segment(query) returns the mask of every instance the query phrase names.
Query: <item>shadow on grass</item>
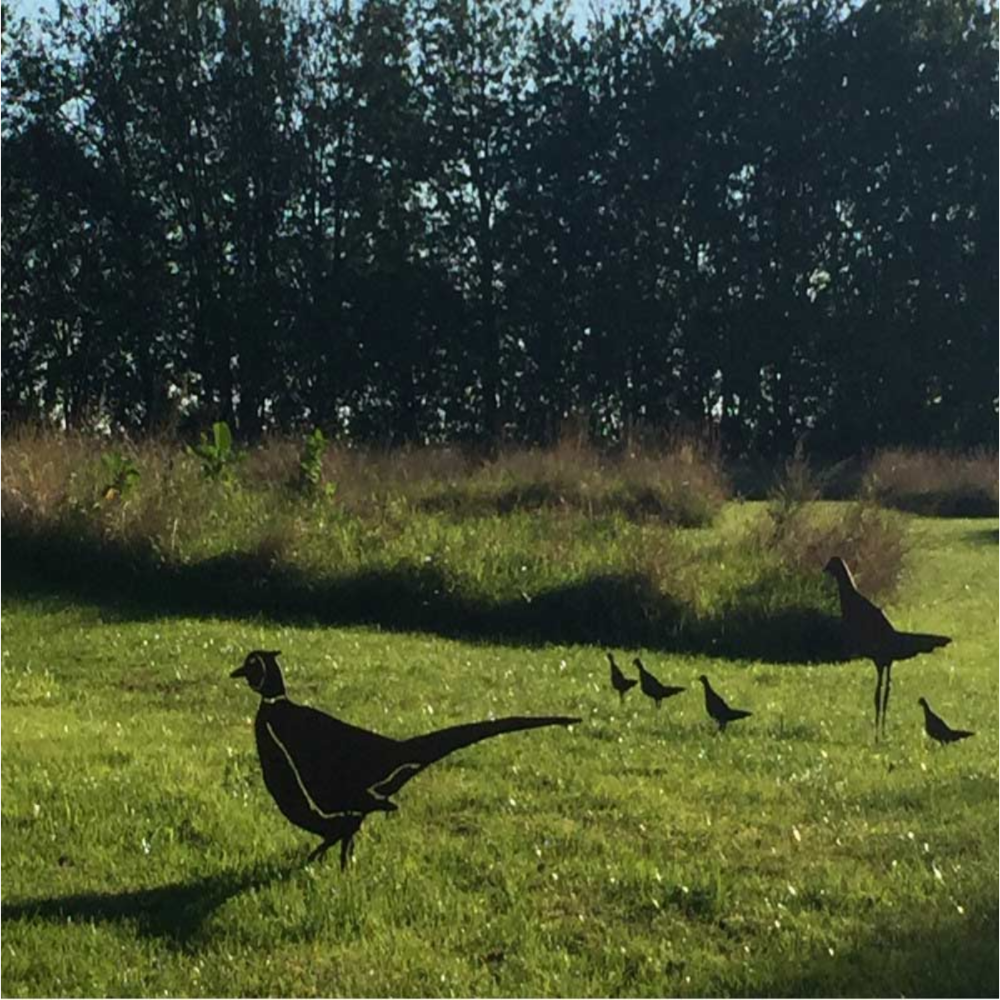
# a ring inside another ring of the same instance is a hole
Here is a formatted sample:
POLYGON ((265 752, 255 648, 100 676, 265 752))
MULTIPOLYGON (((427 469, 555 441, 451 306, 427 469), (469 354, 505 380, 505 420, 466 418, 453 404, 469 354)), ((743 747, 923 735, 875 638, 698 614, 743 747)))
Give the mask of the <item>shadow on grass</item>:
POLYGON ((119 923, 132 925, 140 936, 163 940, 172 947, 184 949, 196 939, 204 922, 229 899, 251 889, 258 889, 287 879, 303 867, 300 858, 298 863, 266 864, 244 871, 232 871, 151 888, 110 892, 87 892, 58 896, 26 899, 0 905, 0 921, 42 920, 64 923, 68 920, 83 923, 119 923))
POLYGON ((624 573, 598 575, 511 600, 495 601, 467 594, 437 565, 407 563, 346 575, 316 575, 272 562, 263 552, 230 553, 191 564, 162 563, 152 553, 47 528, 24 531, 8 518, 3 527, 5 593, 9 596, 57 596, 101 605, 106 612, 126 620, 180 615, 270 619, 275 622, 315 623, 327 626, 370 625, 393 631, 428 632, 451 638, 523 645, 588 644, 700 654, 729 659, 759 659, 776 663, 829 662, 841 660, 838 618, 821 608, 783 604, 773 581, 762 581, 735 594, 726 606, 710 616, 696 616, 686 604, 660 592, 645 575, 624 573))
POLYGON ((963 491, 927 491, 916 493, 900 493, 886 492, 878 497, 879 504, 922 516, 948 518, 980 518, 997 517, 999 512, 997 497, 987 488, 970 488, 963 491))
POLYGON ((998 931, 995 908, 992 913, 978 919, 956 915, 954 919, 938 920, 934 926, 900 926, 887 919, 881 926, 873 926, 873 934, 854 949, 844 949, 831 956, 826 952, 817 953, 810 959, 804 955, 771 981, 758 984, 750 991, 760 996, 789 997, 831 996, 891 996, 960 997, 995 996, 997 991, 998 931))
POLYGON ((984 545, 995 547, 1000 543, 1000 530, 992 528, 983 528, 971 531, 965 536, 967 541, 973 544, 984 545))

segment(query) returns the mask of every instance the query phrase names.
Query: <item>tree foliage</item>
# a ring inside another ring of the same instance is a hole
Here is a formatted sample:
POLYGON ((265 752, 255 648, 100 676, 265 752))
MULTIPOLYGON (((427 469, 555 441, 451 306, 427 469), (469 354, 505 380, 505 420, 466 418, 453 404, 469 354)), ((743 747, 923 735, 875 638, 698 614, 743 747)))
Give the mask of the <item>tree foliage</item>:
POLYGON ((975 444, 996 440, 997 26, 995 9, 975 0, 857 2, 774 0, 621 0, 575 25, 562 2, 543 0, 305 0, 117 0, 96 11, 80 0, 63 0, 54 16, 32 26, 3 9, 3 407, 5 416, 139 429, 200 427, 224 419, 246 440, 273 428, 318 427, 363 441, 550 441, 569 418, 587 424, 595 437, 618 438, 635 427, 711 429, 731 451, 789 452, 798 444, 835 454, 885 444, 975 444))

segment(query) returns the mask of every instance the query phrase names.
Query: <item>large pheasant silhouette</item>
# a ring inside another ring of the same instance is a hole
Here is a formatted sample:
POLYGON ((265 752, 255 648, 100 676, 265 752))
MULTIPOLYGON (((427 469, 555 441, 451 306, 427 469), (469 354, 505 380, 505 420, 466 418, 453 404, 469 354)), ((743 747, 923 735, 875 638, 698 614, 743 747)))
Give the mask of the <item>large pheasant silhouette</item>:
POLYGON ((455 726, 400 741, 348 724, 310 707, 295 704, 287 697, 276 651, 252 651, 230 677, 242 677, 261 698, 255 721, 255 736, 265 785, 283 814, 290 822, 323 838, 308 860, 319 858, 339 842, 341 846, 341 868, 345 867, 353 847, 353 838, 369 813, 394 811, 398 808, 389 798, 426 767, 460 748, 506 733, 556 725, 568 726, 581 720, 569 716, 511 717, 455 726))

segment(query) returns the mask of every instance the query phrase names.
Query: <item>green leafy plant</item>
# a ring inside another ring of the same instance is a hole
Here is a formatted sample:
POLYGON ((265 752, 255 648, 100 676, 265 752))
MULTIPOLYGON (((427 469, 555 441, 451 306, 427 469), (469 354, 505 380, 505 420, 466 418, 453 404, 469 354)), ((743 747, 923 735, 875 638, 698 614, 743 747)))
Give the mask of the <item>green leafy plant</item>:
MULTIPOLYGON (((323 472, 323 457, 329 443, 321 429, 317 427, 304 439, 303 446, 299 459, 297 487, 301 493, 312 496, 317 494, 322 484, 323 472)), ((333 498, 336 488, 334 483, 326 483, 324 493, 329 498, 333 498)))
POLYGON ((106 481, 101 490, 102 497, 107 500, 126 497, 134 487, 140 478, 140 472, 138 467, 132 459, 116 451, 102 453, 101 460, 105 473, 106 481))
POLYGON ((229 481, 241 455, 234 449, 231 431, 225 421, 217 421, 212 426, 212 440, 203 431, 200 443, 188 449, 201 460, 203 473, 206 478, 215 481, 229 481))

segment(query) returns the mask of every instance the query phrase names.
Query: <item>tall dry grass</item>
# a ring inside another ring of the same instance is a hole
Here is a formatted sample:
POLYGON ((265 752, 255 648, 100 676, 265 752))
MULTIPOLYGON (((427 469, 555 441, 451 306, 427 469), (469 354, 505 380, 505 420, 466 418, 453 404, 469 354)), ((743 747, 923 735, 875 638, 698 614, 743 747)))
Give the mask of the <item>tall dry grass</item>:
POLYGON ((958 455, 942 451, 894 449, 880 452, 868 464, 863 481, 863 488, 880 504, 926 515, 959 517, 998 516, 998 453, 983 450, 964 455, 958 455))
POLYGON ((685 443, 665 452, 635 451, 612 457, 569 437, 552 449, 508 450, 489 462, 456 448, 381 450, 330 446, 323 457, 322 489, 308 496, 299 489, 303 441, 278 437, 246 451, 228 480, 211 481, 197 457, 178 443, 163 439, 117 440, 22 428, 3 438, 2 504, 7 533, 56 537, 69 548, 113 546, 120 564, 187 564, 236 552, 253 555, 253 566, 266 567, 290 560, 316 570, 324 563, 360 566, 422 526, 409 544, 419 550, 421 535, 436 536, 440 515, 457 522, 543 511, 684 526, 709 525, 727 499, 726 482, 713 455, 685 443), (139 471, 132 488, 112 489, 102 456, 122 454, 139 471))
MULTIPOLYGON (((566 436, 552 447, 507 449, 489 461, 461 448, 439 447, 401 448, 389 451, 330 446, 323 458, 324 480, 335 485, 338 504, 361 517, 394 502, 427 512, 463 516, 503 515, 519 510, 556 509, 581 512, 591 516, 619 513, 630 519, 648 518, 687 527, 709 525, 731 493, 718 456, 708 449, 690 441, 677 441, 612 453, 603 452, 574 436, 566 436)), ((297 468, 298 444, 286 438, 270 441, 249 453, 244 468, 245 482, 252 487, 281 486, 292 482, 297 468)))
POLYGON ((197 457, 171 441, 117 442, 22 430, 3 439, 3 537, 14 573, 33 586, 62 587, 87 599, 100 594, 203 613, 303 615, 332 624, 354 622, 530 641, 578 641, 661 646, 788 661, 825 658, 836 645, 836 596, 820 570, 832 554, 846 558, 866 592, 880 599, 892 594, 905 560, 903 518, 869 503, 824 504, 808 465, 797 459, 784 469, 767 506, 731 511, 717 531, 686 531, 684 527, 710 524, 728 496, 726 480, 715 457, 693 446, 627 448, 610 455, 568 438, 555 448, 510 450, 489 461, 454 449, 364 450, 330 446, 323 459, 324 490, 299 491, 302 442, 291 439, 271 440, 249 452, 229 480, 208 480, 197 457), (132 488, 109 489, 103 453, 113 450, 127 456, 140 472, 132 488))

